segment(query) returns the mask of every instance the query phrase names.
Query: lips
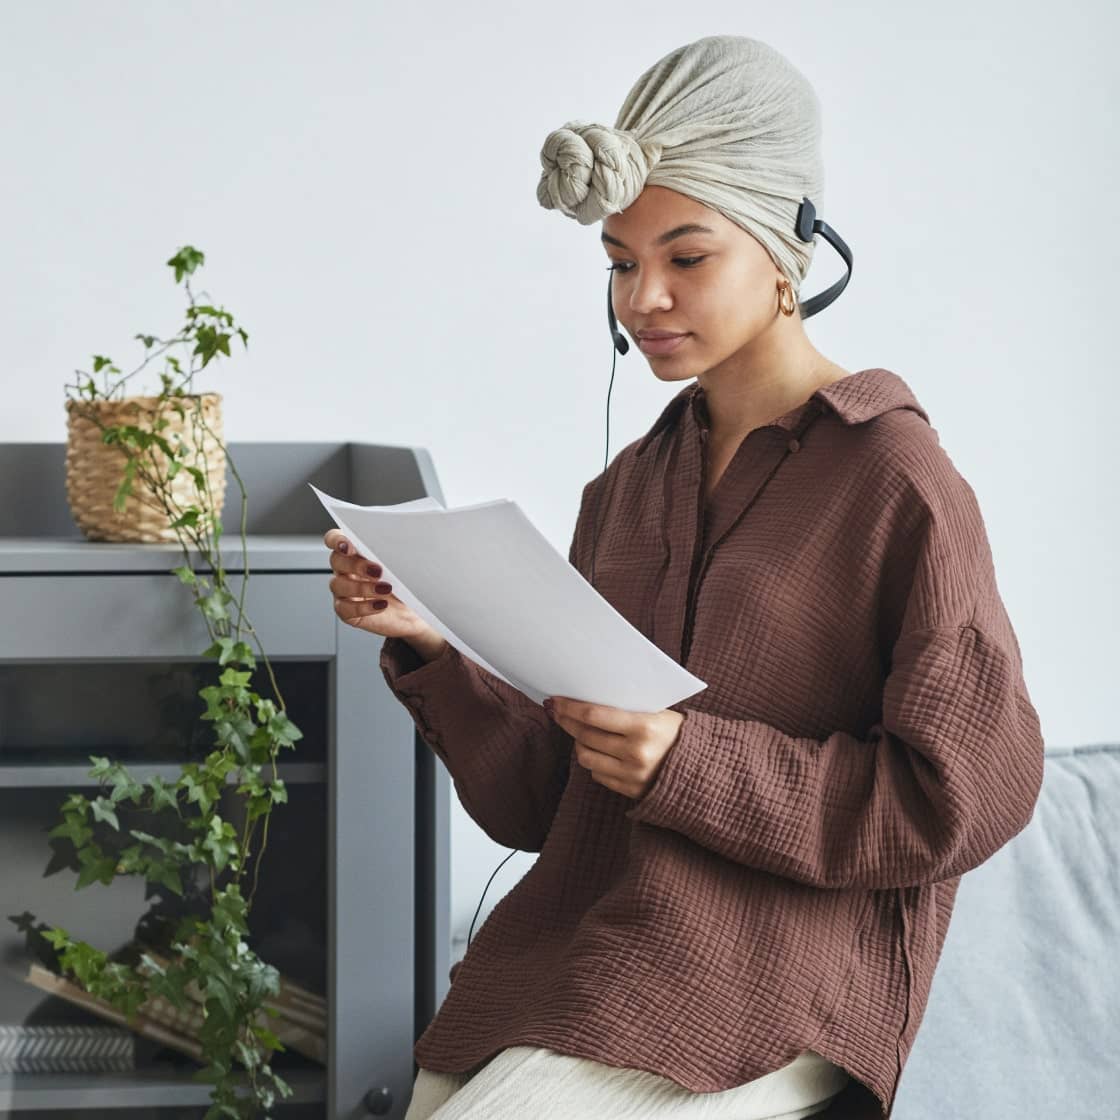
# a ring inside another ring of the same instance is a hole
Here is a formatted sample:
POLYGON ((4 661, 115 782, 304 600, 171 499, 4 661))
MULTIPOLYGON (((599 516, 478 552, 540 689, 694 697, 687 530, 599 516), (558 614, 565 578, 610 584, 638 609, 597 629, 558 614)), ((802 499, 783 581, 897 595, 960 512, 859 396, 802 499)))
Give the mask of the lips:
POLYGON ((681 337, 688 332, 675 332, 660 330, 648 330, 646 331, 638 331, 637 336, 641 339, 661 339, 681 337))
POLYGON ((638 344, 643 353, 653 355, 663 355, 677 350, 690 336, 686 334, 678 334, 665 337, 638 336, 638 344))

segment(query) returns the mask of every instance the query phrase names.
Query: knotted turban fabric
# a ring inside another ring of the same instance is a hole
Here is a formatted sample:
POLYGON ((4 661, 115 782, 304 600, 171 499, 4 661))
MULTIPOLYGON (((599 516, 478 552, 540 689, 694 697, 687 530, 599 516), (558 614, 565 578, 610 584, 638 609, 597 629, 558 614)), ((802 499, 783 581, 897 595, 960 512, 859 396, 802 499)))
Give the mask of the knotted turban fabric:
POLYGON ((613 126, 574 120, 549 133, 541 151, 542 172, 537 189, 538 200, 545 209, 558 209, 585 226, 629 207, 647 184, 672 189, 714 209, 756 237, 797 292, 811 262, 815 241, 802 242, 795 233, 796 215, 803 197, 809 197, 820 214, 823 182, 819 101, 807 79, 777 50, 751 37, 707 36, 672 51, 642 74, 625 99, 613 126))

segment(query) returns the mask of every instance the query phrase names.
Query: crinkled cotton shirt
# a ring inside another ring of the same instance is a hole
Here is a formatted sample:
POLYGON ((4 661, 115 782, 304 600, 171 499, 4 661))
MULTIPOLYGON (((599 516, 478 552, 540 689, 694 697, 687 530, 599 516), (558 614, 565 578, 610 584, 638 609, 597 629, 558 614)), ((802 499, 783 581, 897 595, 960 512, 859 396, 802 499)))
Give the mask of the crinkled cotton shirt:
POLYGON ((568 560, 585 576, 606 599, 653 642, 708 685, 672 707, 685 719, 649 790, 636 800, 601 786, 575 758, 572 739, 540 706, 451 647, 427 664, 402 639, 385 639, 380 662, 387 684, 410 710, 420 735, 446 765, 465 810, 496 843, 540 854, 523 878, 498 902, 451 973, 449 993, 413 1049, 420 1067, 465 1072, 511 1044, 534 1045, 662 1075, 697 1093, 724 1090, 758 1078, 811 1049, 851 1074, 843 1105, 821 1116, 890 1116, 902 1070, 920 1025, 961 875, 986 860, 1030 823, 1041 786, 1045 746, 1023 676, 1019 645, 1000 596, 981 510, 905 381, 887 369, 865 369, 817 389, 806 402, 745 436, 707 502, 703 498, 710 419, 698 381, 673 396, 646 435, 624 447, 584 489, 568 560))

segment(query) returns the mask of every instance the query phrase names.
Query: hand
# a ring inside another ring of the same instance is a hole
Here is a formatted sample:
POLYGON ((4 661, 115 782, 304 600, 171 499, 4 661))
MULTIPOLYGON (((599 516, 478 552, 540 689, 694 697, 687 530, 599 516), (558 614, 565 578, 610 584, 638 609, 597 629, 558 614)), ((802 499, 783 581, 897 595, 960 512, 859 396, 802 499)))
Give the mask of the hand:
POLYGON ((670 709, 653 712, 637 712, 561 697, 551 697, 544 704, 556 722, 573 737, 577 761, 591 772, 591 777, 608 788, 630 798, 640 798, 650 789, 667 755, 676 743, 684 715, 670 709))
POLYGON ((382 568, 359 554, 336 527, 325 532, 324 544, 331 549, 330 564, 335 574, 328 584, 334 598, 334 609, 339 618, 357 628, 388 637, 400 637, 411 642, 422 642, 429 638, 442 639, 427 622, 419 617, 398 598, 391 594, 392 585, 381 581, 382 568))

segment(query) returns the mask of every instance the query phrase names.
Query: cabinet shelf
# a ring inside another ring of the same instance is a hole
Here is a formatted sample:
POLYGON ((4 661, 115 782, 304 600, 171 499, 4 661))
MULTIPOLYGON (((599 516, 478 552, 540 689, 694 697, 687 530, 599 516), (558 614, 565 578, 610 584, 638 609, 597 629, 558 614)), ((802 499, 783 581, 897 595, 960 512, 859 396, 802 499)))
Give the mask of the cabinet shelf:
MULTIPOLYGON (((70 1073, 0 1074, 0 1111, 19 1110, 85 1110, 103 1108, 148 1108, 205 1105, 209 1103, 210 1085, 192 1080, 192 1070, 179 1071, 151 1069, 119 1073, 70 1073)), ((326 1075, 324 1071, 308 1070, 284 1070, 277 1067, 277 1071, 291 1086, 294 1094, 286 1100, 291 1103, 309 1103, 324 1102, 326 1098, 326 1075)))
MULTIPOLYGON (((97 781, 89 777, 90 764, 30 763, 0 764, 0 788, 30 788, 53 787, 78 789, 96 787, 97 781)), ((277 774, 286 785, 322 783, 326 780, 326 768, 323 763, 277 763, 277 774)), ((181 771, 181 763, 148 763, 141 761, 127 761, 126 765, 135 778, 142 779, 158 776, 166 781, 175 779, 181 771)), ((227 784, 234 784, 236 777, 232 773, 226 777, 227 784)), ((104 751, 106 755, 112 756, 112 751, 104 751)))

